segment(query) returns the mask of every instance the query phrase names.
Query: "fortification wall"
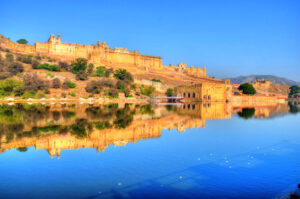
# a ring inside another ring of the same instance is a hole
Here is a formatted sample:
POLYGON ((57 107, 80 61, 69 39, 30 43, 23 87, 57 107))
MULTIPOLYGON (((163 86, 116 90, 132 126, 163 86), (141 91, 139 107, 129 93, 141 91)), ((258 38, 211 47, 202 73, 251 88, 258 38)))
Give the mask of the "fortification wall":
MULTIPOLYGON (((15 43, 8 39, 6 39, 0 42, 2 47, 9 49, 14 52, 37 55, 46 55, 55 58, 57 57, 65 61, 70 62, 78 58, 86 58, 91 62, 97 65, 103 65, 107 67, 114 67, 119 66, 126 69, 128 67, 136 67, 147 71, 152 70, 158 70, 163 71, 165 68, 162 63, 162 58, 157 56, 143 55, 135 51, 129 51, 128 49, 124 48, 117 47, 113 49, 109 48, 105 42, 102 43, 98 41, 97 45, 82 45, 78 44, 66 43, 61 42, 60 34, 57 38, 55 35, 51 35, 48 41, 44 42, 46 43, 37 42, 33 45, 21 44, 15 43)), ((170 65, 173 70, 180 73, 184 73, 188 75, 199 77, 206 77, 206 67, 202 68, 196 67, 195 69, 192 65, 189 69, 185 63, 180 63, 176 66, 170 65)), ((4 38, 1 34, 0 36, 4 38)))

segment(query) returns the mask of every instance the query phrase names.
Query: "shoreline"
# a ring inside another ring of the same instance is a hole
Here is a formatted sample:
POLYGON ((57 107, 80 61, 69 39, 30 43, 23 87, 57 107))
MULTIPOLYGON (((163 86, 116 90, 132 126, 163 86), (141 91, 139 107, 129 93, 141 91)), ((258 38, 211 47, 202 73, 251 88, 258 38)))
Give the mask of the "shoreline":
POLYGON ((31 99, 33 98, 25 99, 17 99, 10 98, 6 99, 0 99, 0 104, 6 104, 25 103, 79 103, 105 103, 128 103, 141 104, 150 103, 150 100, 147 98, 142 99, 132 98, 121 98, 123 99, 115 98, 87 98, 89 99, 82 98, 72 99, 64 98, 60 98, 58 99, 54 98, 46 99, 48 98, 38 99, 31 99))

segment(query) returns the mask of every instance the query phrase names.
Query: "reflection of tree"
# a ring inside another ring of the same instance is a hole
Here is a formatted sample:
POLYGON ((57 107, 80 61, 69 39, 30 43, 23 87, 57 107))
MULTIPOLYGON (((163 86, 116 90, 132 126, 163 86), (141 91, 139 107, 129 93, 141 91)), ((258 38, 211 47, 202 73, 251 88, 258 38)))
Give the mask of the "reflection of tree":
POLYGON ((238 112, 238 116, 245 119, 248 119, 253 117, 255 112, 255 108, 243 108, 241 112, 238 112))
POLYGON ((288 103, 290 110, 290 112, 295 114, 299 112, 300 112, 300 108, 292 104, 294 103, 290 102, 288 103))
POLYGON ((126 105, 124 109, 119 109, 117 112, 116 116, 116 120, 114 122, 115 127, 120 129, 122 128, 126 128, 133 120, 133 116, 135 113, 135 111, 130 111, 130 109, 128 105, 126 105))
POLYGON ((76 137, 81 138, 87 137, 88 133, 86 132, 90 132, 92 129, 92 125, 85 119, 76 119, 76 120, 75 124, 72 124, 71 127, 71 134, 76 135, 76 137))
POLYGON ((27 147, 20 147, 16 149, 21 152, 26 152, 28 150, 27 147))
POLYGON ((142 114, 154 115, 155 112, 154 111, 152 108, 153 107, 149 104, 141 106, 140 111, 141 115, 142 114))
POLYGON ((176 111, 175 110, 175 106, 171 105, 166 105, 166 109, 170 112, 176 111))

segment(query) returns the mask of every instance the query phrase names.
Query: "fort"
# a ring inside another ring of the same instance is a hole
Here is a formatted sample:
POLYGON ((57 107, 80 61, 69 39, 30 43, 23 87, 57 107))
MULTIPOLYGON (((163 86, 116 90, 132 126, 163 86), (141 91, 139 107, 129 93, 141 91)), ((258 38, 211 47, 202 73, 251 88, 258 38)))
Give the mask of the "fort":
POLYGON ((130 70, 140 69, 139 70, 147 71, 160 70, 158 71, 169 70, 184 73, 197 77, 206 77, 206 67, 202 68, 196 67, 187 67, 187 64, 183 63, 180 63, 176 66, 170 65, 165 67, 162 63, 162 58, 157 56, 153 56, 140 54, 137 50, 133 51, 129 51, 128 49, 120 47, 111 48, 104 42, 98 41, 96 45, 83 45, 79 44, 65 43, 61 42, 61 36, 51 35, 49 39, 45 43, 37 42, 33 45, 22 44, 16 43, 0 35, 2 42, 0 42, 1 47, 8 49, 13 52, 29 54, 36 55, 44 55, 60 59, 66 61, 72 61, 78 58, 85 58, 96 65, 109 67, 114 68, 122 68, 130 70))

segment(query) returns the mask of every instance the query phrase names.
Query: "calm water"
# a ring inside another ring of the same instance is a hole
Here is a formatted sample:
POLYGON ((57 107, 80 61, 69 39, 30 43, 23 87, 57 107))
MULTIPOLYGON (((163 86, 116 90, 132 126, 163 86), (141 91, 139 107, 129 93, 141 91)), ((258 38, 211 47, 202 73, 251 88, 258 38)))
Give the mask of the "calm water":
POLYGON ((225 104, 187 104, 183 106, 166 106, 102 105, 25 105, 0 105, 0 198, 179 198, 279 198, 296 189, 300 179, 300 118, 299 107, 285 105, 265 107, 246 108, 242 109, 225 104))

